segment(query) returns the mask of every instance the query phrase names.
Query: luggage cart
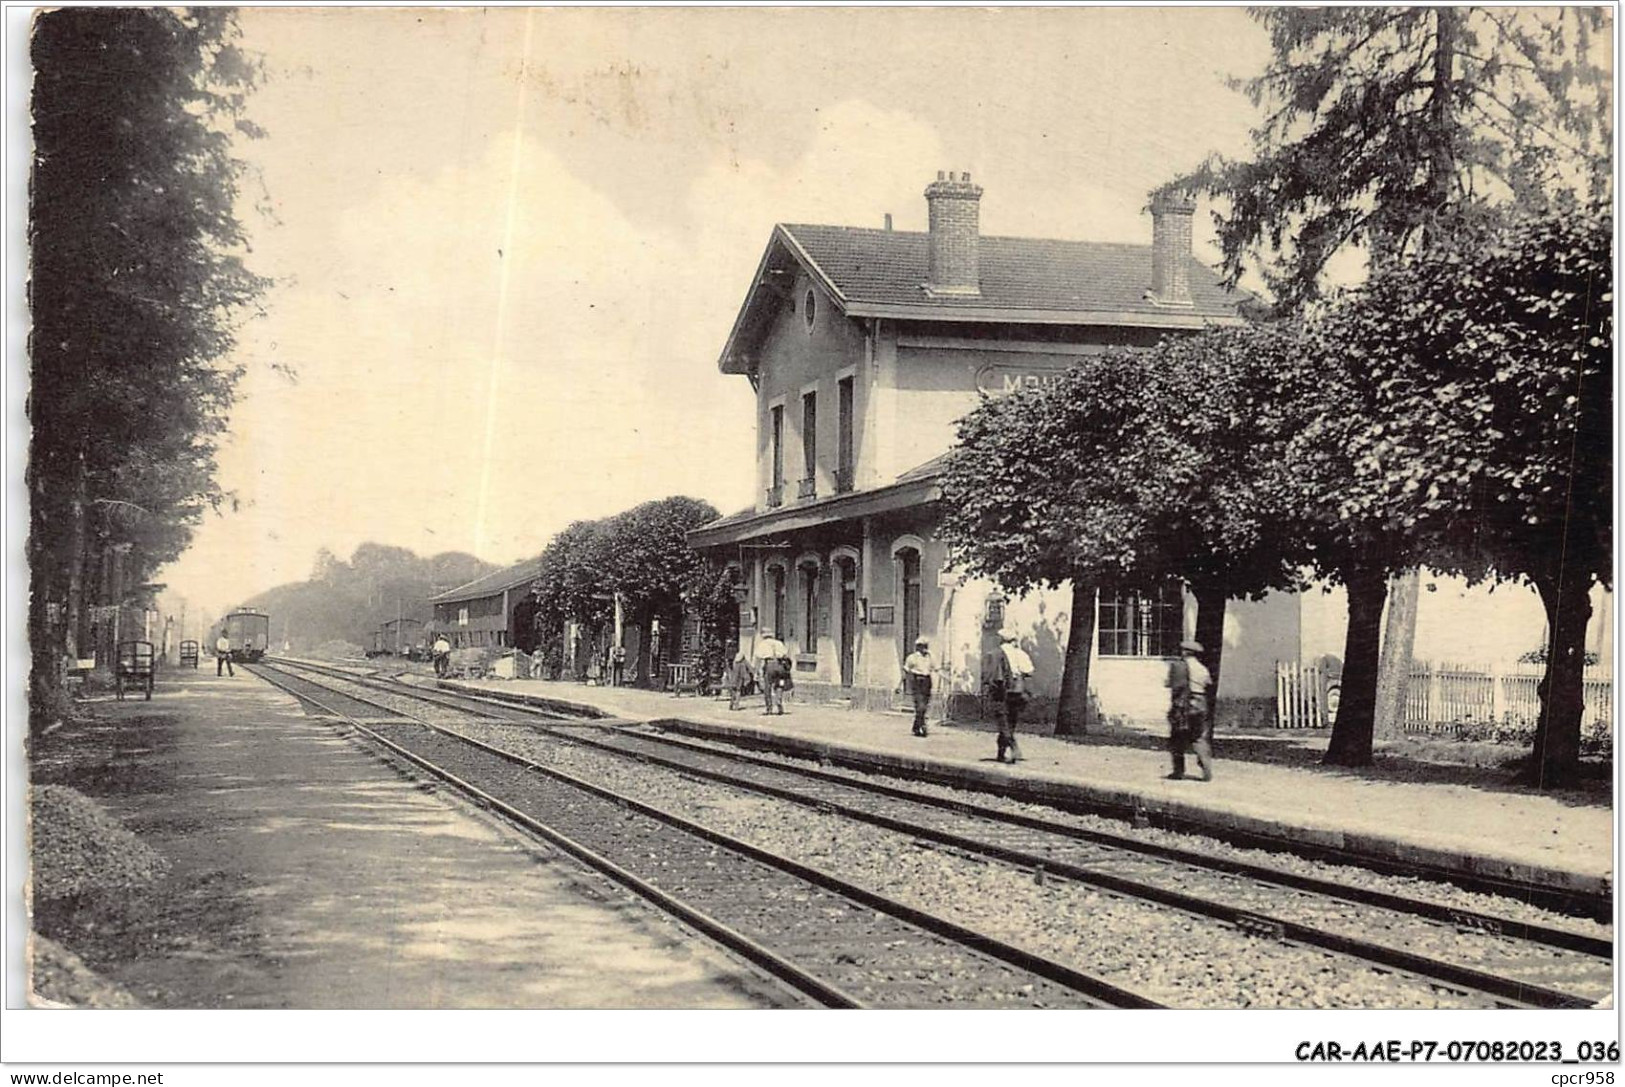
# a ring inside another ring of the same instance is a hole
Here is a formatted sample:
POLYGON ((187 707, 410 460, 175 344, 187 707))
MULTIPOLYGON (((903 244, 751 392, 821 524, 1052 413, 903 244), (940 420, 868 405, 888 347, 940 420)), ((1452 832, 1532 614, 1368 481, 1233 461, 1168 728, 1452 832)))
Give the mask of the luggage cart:
POLYGON ((145 700, 151 700, 155 678, 155 657, 153 643, 144 641, 132 641, 118 644, 115 674, 117 698, 124 701, 126 688, 145 691, 145 700))
POLYGON ((179 647, 179 662, 181 667, 190 666, 195 669, 199 667, 199 656, 200 650, 199 643, 195 640, 183 640, 179 647))

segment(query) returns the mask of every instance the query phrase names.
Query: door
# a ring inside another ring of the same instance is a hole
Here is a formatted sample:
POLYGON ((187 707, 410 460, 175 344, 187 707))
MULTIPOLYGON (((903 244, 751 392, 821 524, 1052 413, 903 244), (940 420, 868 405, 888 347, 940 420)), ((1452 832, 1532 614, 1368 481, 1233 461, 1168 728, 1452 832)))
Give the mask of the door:
POLYGON ((855 648, 857 633, 857 589, 854 563, 849 559, 838 560, 836 567, 840 583, 840 645, 839 652, 840 684, 844 687, 851 687, 854 681, 855 661, 855 648))
POLYGON ((900 656, 912 652, 921 628, 921 555, 915 548, 905 548, 898 553, 902 568, 903 608, 902 627, 903 645, 900 656))

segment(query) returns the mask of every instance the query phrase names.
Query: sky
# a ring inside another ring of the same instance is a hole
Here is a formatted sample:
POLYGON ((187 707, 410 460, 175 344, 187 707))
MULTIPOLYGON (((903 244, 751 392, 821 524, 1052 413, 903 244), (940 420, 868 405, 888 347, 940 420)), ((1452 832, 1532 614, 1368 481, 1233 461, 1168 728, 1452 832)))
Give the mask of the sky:
POLYGON ((1263 69, 1268 43, 1242 9, 243 9, 241 44, 266 66, 248 116, 268 134, 237 149, 250 168, 241 199, 252 268, 277 281, 241 335, 237 359, 247 366, 219 469, 242 508, 203 523, 189 552, 158 577, 194 608, 214 614, 266 588, 307 577, 319 547, 344 557, 368 539, 428 554, 457 549, 503 564, 535 555, 562 526, 672 494, 695 495, 730 513, 752 500, 754 423, 749 382, 718 373, 717 357, 775 222, 796 221, 925 229, 924 186, 942 169, 968 171, 983 187, 983 233, 1149 243, 1148 191, 1215 152, 1245 153, 1256 111, 1225 81, 1263 69))
MULTIPOLYGON (((260 591, 307 578, 322 547, 345 559, 366 540, 432 554, 460 550, 503 565, 535 556, 570 521, 608 516, 645 500, 685 493, 732 513, 753 501, 754 413, 748 380, 719 373, 717 359, 775 222, 814 222, 924 230, 924 187, 941 169, 969 172, 980 185, 983 233, 1149 243, 1148 192, 1213 154, 1246 155, 1259 113, 1234 84, 1264 70, 1269 42, 1242 8, 521 9, 242 8, 242 44, 266 69, 248 115, 268 135, 237 147, 248 167, 240 203, 253 269, 274 279, 261 316, 244 325, 236 359, 248 368, 219 459, 221 480, 241 506, 200 526, 190 551, 160 574, 167 614, 188 614, 188 631, 260 591)), ((1509 659, 1539 642, 1544 617, 1531 590, 1510 585, 1490 602, 1443 578, 1419 610, 1418 647, 1453 661, 1509 659)), ((1196 255, 1218 262, 1206 207, 1196 218, 1196 255)), ((1341 622, 1329 612, 1327 643, 1340 642, 1341 622)))

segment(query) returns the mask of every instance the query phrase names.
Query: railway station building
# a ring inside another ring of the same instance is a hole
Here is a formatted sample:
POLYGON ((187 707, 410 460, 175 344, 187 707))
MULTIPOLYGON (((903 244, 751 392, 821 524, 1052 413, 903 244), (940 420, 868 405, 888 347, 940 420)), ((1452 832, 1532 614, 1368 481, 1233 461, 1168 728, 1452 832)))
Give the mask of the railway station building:
MULTIPOLYGON (((791 648, 800 696, 880 709, 898 699, 899 665, 918 635, 930 638, 954 715, 978 713, 1002 627, 1015 627, 1038 667, 1038 713, 1058 697, 1072 599, 1068 587, 1009 599, 990 582, 967 578, 945 566, 945 546, 937 537, 940 461, 955 439, 955 422, 983 398, 1044 384, 1081 359, 1114 347, 1150 346, 1163 337, 1240 321, 1239 302, 1190 251, 1195 200, 1178 192, 1153 199, 1150 245, 984 236, 978 230, 982 189, 965 174, 942 174, 925 189, 930 229, 923 232, 785 223, 775 226, 720 356, 721 371, 750 380, 756 392, 757 499, 752 507, 691 532, 692 545, 739 572, 741 648, 770 628, 791 648)), ((1134 719, 1160 719, 1166 707, 1165 665, 1194 627, 1195 600, 1174 582, 1104 591, 1098 596, 1091 680, 1098 711, 1134 719)), ((1230 604, 1223 651, 1227 716, 1268 714, 1275 695, 1274 661, 1298 657, 1299 615, 1294 596, 1230 604)))
POLYGON ((530 587, 541 571, 540 558, 535 558, 486 575, 431 597, 430 602, 434 609, 434 633, 446 635, 454 648, 480 647, 534 649, 536 638, 533 622, 536 606, 530 595, 530 587))

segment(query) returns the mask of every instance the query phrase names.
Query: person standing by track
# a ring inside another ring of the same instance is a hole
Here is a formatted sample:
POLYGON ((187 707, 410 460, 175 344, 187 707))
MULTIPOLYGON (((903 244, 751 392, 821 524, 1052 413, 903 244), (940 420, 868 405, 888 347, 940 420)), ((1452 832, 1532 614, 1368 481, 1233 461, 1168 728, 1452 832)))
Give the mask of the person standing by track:
POLYGON ((729 709, 733 711, 741 708, 741 700, 748 692, 755 679, 745 652, 739 651, 726 671, 724 687, 729 691, 730 697, 729 709))
POLYGON ((222 628, 215 644, 217 667, 217 677, 222 676, 222 667, 227 676, 234 678, 234 671, 232 661, 232 654, 231 641, 227 631, 222 628))
POLYGON ((928 736, 926 717, 932 691, 934 663, 929 653, 929 640, 922 635, 916 641, 914 651, 904 659, 902 681, 905 692, 912 698, 914 711, 913 734, 922 737, 928 736))
POLYGON ((446 676, 449 670, 449 662, 451 650, 451 645, 444 635, 439 635, 432 648, 435 672, 436 676, 442 678, 446 676))

